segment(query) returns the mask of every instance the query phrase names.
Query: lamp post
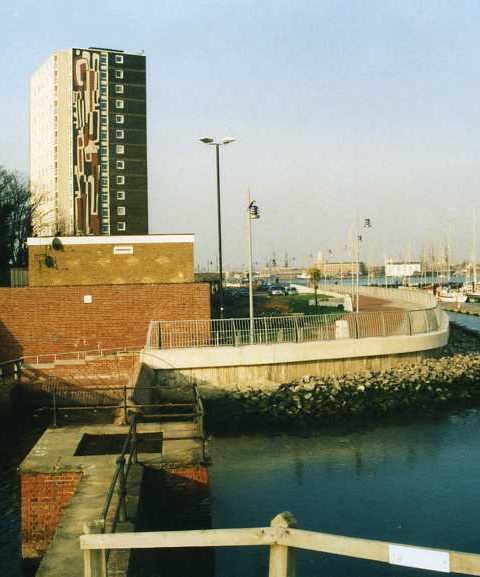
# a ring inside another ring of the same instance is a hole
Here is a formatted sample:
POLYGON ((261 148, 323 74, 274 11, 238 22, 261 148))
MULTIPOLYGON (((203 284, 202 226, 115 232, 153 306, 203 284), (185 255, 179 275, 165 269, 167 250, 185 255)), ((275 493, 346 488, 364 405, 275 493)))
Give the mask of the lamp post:
POLYGON ((220 183, 220 160, 219 150, 220 146, 229 144, 235 141, 235 138, 229 137, 224 138, 221 142, 215 142, 213 138, 207 137, 200 138, 200 142, 208 145, 215 146, 216 150, 216 169, 217 191, 217 210, 218 232, 219 263, 219 300, 220 318, 223 318, 224 314, 223 282, 222 244, 221 223, 221 206, 220 183))
POLYGON ((252 221, 260 218, 258 205, 257 205, 255 200, 251 201, 250 188, 248 194, 247 220, 248 222, 248 239, 249 261, 249 308, 250 330, 250 343, 253 344, 254 340, 254 323, 253 300, 253 272, 252 239, 252 227, 251 223, 252 221))

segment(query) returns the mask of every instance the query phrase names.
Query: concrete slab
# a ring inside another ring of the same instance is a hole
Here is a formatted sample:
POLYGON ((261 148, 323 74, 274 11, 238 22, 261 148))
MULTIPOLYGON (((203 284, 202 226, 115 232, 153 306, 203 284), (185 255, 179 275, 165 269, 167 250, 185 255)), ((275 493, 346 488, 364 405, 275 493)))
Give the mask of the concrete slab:
MULTIPOLYGON (((100 518, 105 499, 115 470, 118 454, 106 455, 75 456, 76 451, 84 435, 115 435, 128 433, 128 426, 105 425, 84 426, 48 429, 43 435, 20 466, 20 474, 45 473, 59 473, 71 471, 82 472, 82 477, 70 502, 64 509, 53 539, 39 566, 36 577, 82 577, 84 569, 83 555, 79 547, 79 537, 83 532, 84 524, 100 518)), ((167 422, 163 423, 138 423, 137 433, 160 433, 164 436, 160 453, 139 453, 138 458, 139 464, 132 466, 128 479, 127 496, 127 523, 117 529, 131 531, 134 525, 137 511, 144 466, 157 467, 177 465, 194 465, 203 462, 203 443, 196 424, 185 422, 167 422)), ((112 569, 115 575, 124 575, 128 562, 128 556, 114 554, 112 558, 112 569)), ((115 495, 112 510, 117 502, 115 495)))

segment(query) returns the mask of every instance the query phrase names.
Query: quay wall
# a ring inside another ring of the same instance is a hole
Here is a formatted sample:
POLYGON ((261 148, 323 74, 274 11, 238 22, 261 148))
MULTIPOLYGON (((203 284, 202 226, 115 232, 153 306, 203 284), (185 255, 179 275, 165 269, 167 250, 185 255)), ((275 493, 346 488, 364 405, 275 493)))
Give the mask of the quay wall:
POLYGON ((273 388, 280 384, 301 378, 306 375, 332 376, 365 371, 383 371, 400 365, 415 363, 437 354, 440 349, 448 343, 448 318, 440 330, 432 333, 408 336, 399 336, 302 343, 285 343, 265 345, 248 345, 240 347, 221 347, 186 349, 147 350, 142 352, 142 360, 157 371, 157 383, 169 383, 196 382, 206 395, 254 387, 273 388))
POLYGON ((62 516, 63 510, 70 501, 82 476, 82 472, 74 471, 63 471, 58 473, 22 472, 21 479, 21 508, 22 514, 21 519, 22 555, 23 559, 36 559, 41 558, 48 548, 62 516))
POLYGON ((143 285, 113 285, 52 287, 0 288, 0 361, 38 354, 86 351, 101 348, 127 347, 141 349, 145 344, 149 321, 154 318, 170 320, 210 319, 210 289, 207 283, 186 283, 182 284, 143 285))

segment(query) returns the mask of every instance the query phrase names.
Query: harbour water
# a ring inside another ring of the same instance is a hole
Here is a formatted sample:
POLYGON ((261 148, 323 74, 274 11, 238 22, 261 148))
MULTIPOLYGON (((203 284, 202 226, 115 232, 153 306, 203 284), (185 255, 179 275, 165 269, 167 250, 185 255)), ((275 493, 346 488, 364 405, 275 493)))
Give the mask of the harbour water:
MULTIPOLYGON (((289 510, 294 514, 300 528, 352 536, 480 553, 478 530, 480 515, 480 493, 478 489, 480 470, 480 409, 411 421, 407 420, 354 430, 322 431, 308 437, 294 436, 246 436, 234 438, 216 438, 211 444, 211 455, 214 463, 210 470, 213 526, 217 528, 265 526, 279 512, 289 510)), ((331 577, 397 575, 418 575, 418 571, 368 562, 298 551, 298 576, 307 577, 326 575, 331 577)), ((218 549, 215 559, 217 577, 226 576, 267 575, 268 553, 267 548, 218 549)))

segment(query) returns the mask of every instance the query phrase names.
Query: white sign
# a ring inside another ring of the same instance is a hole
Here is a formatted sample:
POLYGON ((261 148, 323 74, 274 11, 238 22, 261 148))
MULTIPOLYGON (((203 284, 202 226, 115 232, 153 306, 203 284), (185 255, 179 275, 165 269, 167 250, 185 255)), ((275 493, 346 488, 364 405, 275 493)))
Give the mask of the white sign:
POLYGON ((84 295, 83 298, 83 302, 86 304, 91 304, 93 299, 92 296, 93 295, 84 295))
POLYGON ((342 339, 348 339, 349 337, 349 328, 348 321, 346 320, 337 320, 335 323, 335 337, 337 340, 342 339))
POLYGON ((117 255, 124 254, 133 254, 134 252, 133 246, 114 246, 113 249, 113 254, 117 255))
POLYGON ((441 572, 450 572, 450 556, 449 552, 405 546, 391 544, 389 547, 389 563, 395 565, 410 567, 441 572))

